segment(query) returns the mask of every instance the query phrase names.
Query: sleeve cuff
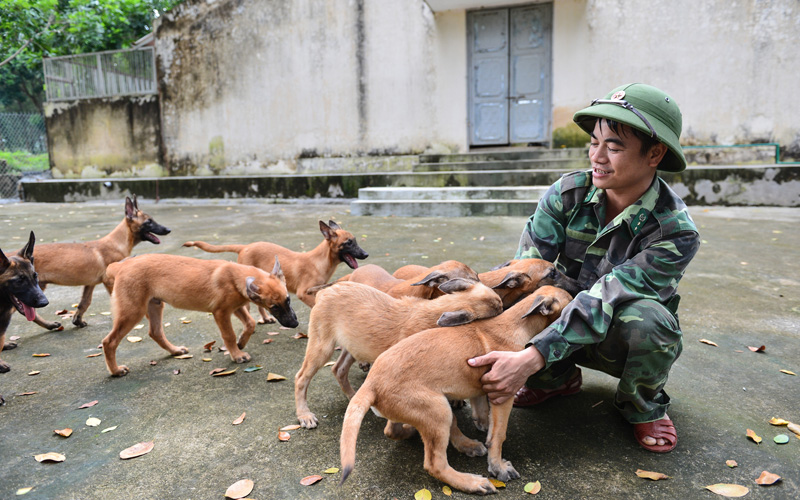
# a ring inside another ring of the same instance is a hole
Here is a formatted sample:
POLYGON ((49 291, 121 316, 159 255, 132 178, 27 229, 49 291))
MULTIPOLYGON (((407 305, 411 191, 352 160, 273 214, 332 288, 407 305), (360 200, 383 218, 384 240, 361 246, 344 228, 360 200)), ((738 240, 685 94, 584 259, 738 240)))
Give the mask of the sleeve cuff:
POLYGON ((569 354, 569 344, 559 332, 551 328, 547 328, 534 337, 531 341, 526 344, 526 347, 533 346, 539 351, 545 360, 545 368, 549 367, 552 363, 565 359, 569 354))

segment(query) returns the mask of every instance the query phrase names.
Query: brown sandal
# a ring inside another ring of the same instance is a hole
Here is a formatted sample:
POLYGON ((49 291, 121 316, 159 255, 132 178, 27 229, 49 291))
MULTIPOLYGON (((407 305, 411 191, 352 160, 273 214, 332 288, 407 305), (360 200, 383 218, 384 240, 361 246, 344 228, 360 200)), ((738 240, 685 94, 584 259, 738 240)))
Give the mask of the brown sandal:
POLYGON ((670 418, 665 418, 651 422, 634 424, 634 431, 635 437, 641 446, 649 451, 660 453, 664 453, 672 451, 677 446, 677 434, 673 423, 670 418), (660 438, 665 440, 667 444, 661 445, 656 444, 652 445, 645 444, 643 440, 648 436, 657 440, 660 438))

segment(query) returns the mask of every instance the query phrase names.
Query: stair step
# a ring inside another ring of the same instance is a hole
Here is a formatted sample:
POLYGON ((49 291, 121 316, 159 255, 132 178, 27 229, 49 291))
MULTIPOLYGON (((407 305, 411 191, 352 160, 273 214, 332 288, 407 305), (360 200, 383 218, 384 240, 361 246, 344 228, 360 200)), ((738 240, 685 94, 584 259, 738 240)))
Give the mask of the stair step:
POLYGON ((497 216, 530 216, 536 209, 538 201, 534 200, 490 200, 395 200, 387 201, 355 200, 351 202, 350 209, 351 215, 366 216, 431 217, 497 216))
POLYGON ((584 157, 580 158, 531 159, 518 159, 486 160, 463 162, 421 162, 413 166, 413 172, 459 171, 488 170, 511 170, 534 169, 556 169, 577 170, 584 169, 589 167, 589 162, 587 158, 584 157))
POLYGON ((398 200, 417 201, 450 200, 458 201, 477 200, 538 200, 548 188, 548 186, 496 186, 494 187, 383 187, 361 188, 358 192, 358 199, 368 201, 389 201, 398 200))
POLYGON ((583 159, 587 158, 587 148, 562 148, 560 149, 535 149, 480 151, 476 151, 468 153, 444 154, 424 154, 419 156, 419 163, 446 163, 503 160, 575 158, 583 159))

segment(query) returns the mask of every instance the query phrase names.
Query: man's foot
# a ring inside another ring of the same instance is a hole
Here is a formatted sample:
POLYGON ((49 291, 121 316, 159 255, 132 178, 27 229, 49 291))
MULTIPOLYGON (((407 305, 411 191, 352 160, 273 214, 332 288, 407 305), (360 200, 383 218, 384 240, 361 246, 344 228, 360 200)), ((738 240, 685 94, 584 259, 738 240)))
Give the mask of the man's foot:
POLYGON ((563 396, 575 394, 580 392, 582 383, 582 374, 580 369, 576 368, 575 374, 564 384, 560 388, 552 389, 529 388, 524 385, 516 394, 514 398, 514 407, 526 407, 535 405, 543 402, 555 396, 563 396))
POLYGON ((662 419, 651 422, 634 424, 634 431, 635 437, 641 446, 649 451, 660 453, 665 453, 673 450, 677 444, 677 434, 673 423, 666 414, 662 419))

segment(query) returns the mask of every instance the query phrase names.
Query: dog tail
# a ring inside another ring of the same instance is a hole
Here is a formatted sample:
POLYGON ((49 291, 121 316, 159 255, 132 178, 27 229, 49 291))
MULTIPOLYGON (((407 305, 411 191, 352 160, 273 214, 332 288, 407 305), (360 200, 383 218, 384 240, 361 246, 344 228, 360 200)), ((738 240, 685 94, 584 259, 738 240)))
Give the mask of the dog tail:
POLYGON ((201 241, 188 241, 183 244, 184 247, 197 247, 206 252, 213 253, 234 252, 238 254, 245 246, 241 244, 221 245, 214 245, 201 241))
POLYGON ((339 485, 341 486, 345 481, 354 468, 357 436, 363 419, 374 401, 375 396, 367 380, 355 394, 348 405, 343 422, 340 444, 340 455, 343 474, 339 485))

